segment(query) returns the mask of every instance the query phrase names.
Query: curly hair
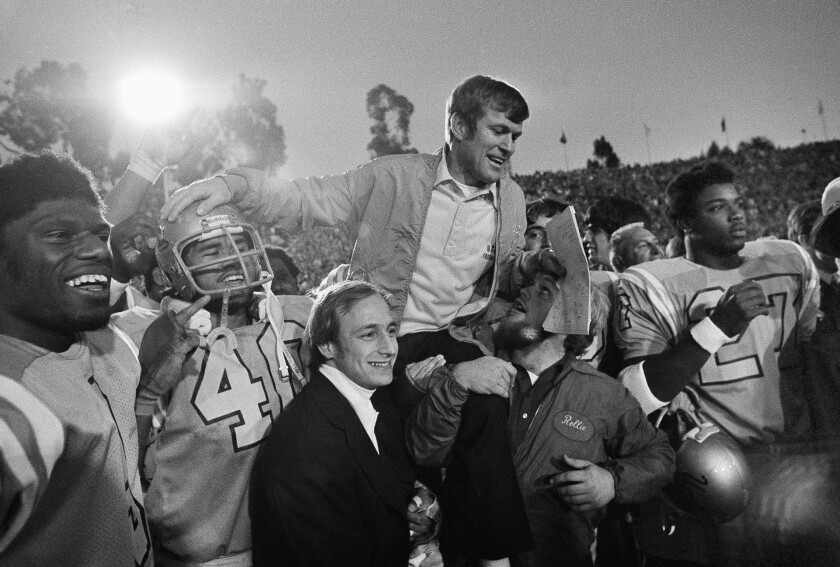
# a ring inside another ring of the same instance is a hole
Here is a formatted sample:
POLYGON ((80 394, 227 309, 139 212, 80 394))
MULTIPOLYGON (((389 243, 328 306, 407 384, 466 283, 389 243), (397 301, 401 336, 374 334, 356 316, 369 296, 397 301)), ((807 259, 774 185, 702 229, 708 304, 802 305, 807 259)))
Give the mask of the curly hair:
POLYGON ((707 187, 720 184, 729 184, 734 182, 734 173, 728 166, 716 161, 708 161, 696 165, 679 173, 666 187, 665 191, 668 204, 668 217, 675 229, 682 234, 678 221, 694 217, 696 210, 696 198, 707 187))
POLYGON ((0 167, 0 232, 11 222, 23 217, 34 210, 40 202, 67 199, 80 199, 90 203, 104 211, 103 201, 94 189, 94 178, 90 172, 69 156, 48 152, 37 155, 25 154, 0 167))
POLYGON ((635 201, 620 197, 609 196, 600 199, 590 206, 586 213, 584 222, 593 231, 603 230, 609 236, 620 227, 636 222, 640 222, 649 228, 651 224, 651 219, 649 214, 642 205, 635 201))

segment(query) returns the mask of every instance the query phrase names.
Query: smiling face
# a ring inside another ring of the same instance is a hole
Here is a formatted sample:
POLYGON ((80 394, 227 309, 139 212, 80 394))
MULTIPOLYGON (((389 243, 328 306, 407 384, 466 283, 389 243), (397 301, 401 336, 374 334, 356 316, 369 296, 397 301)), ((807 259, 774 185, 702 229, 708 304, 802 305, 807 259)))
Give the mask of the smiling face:
POLYGON ((99 328, 107 323, 110 310, 109 304, 111 268, 111 258, 108 246, 110 227, 95 204, 81 199, 61 199, 40 202, 31 212, 7 224, 0 240, 0 332, 26 340, 52 350, 67 346, 76 332, 99 328))
POLYGON ((604 229, 594 229, 588 224, 583 239, 583 245, 589 260, 591 267, 601 266, 611 268, 610 259, 610 253, 611 249, 609 241, 609 236, 604 229))
MULTIPOLYGON (((189 268, 203 265, 207 266, 190 269, 197 288, 210 293, 228 288, 232 289, 229 301, 228 308, 235 312, 241 311, 249 306, 254 290, 245 286, 246 281, 254 282, 260 279, 260 266, 258 258, 250 255, 242 256, 240 254, 253 249, 250 239, 243 233, 232 235, 233 241, 225 234, 202 241, 198 241, 187 244, 182 254, 185 265, 189 268), (243 262, 247 272, 248 280, 243 270, 243 262)), ((214 299, 206 308, 212 313, 221 313, 223 306, 221 296, 213 295, 214 299)))
MULTIPOLYGON (((206 267, 196 268, 191 272, 199 288, 211 291, 240 286, 246 281, 246 275, 237 256, 237 250, 240 254, 254 249, 250 241, 244 233, 232 235, 233 242, 225 234, 202 241, 197 241, 187 245, 182 254, 185 263, 188 268, 210 264, 206 267), (225 258, 230 260, 214 264, 212 263, 225 258)), ((244 256, 244 263, 251 281, 259 279, 260 266, 258 260, 252 256, 244 256)))
POLYGON ((744 246, 747 238, 746 218, 744 208, 744 201, 732 183, 710 185, 703 189, 697 196, 694 203, 694 214, 692 218, 684 220, 692 250, 699 253, 720 257, 736 255, 744 246))
POLYGON ((522 133, 522 125, 509 120, 504 113, 487 107, 484 114, 477 120, 474 128, 470 127, 460 115, 454 113, 449 121, 452 134, 451 150, 447 157, 450 173, 457 181, 473 187, 486 188, 498 181, 504 174, 510 158, 514 154, 516 141, 522 133))
POLYGON ((337 340, 318 347, 328 364, 338 369, 357 385, 369 389, 375 389, 389 384, 393 379, 393 366, 398 351, 396 342, 397 325, 385 300, 380 295, 370 295, 353 304, 339 319, 337 340))

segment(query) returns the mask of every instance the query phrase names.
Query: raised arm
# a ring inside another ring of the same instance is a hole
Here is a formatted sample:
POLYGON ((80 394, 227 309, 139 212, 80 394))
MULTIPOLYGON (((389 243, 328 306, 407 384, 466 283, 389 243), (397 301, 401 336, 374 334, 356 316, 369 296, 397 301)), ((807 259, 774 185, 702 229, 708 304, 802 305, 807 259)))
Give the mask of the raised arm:
POLYGON ((165 167, 176 165, 189 154, 194 144, 194 139, 186 134, 172 133, 156 128, 146 132, 127 169, 113 188, 104 198, 107 209, 107 220, 116 225, 127 219, 138 212, 147 193, 165 167))
POLYGON ((375 169, 368 164, 359 168, 339 175, 307 178, 288 181, 266 175, 263 171, 246 168, 236 168, 223 175, 198 181, 177 191, 168 199, 161 212, 161 217, 172 221, 191 203, 200 202, 197 212, 201 214, 221 204, 232 203, 239 207, 252 223, 277 227, 297 232, 308 230, 313 226, 335 226, 354 220, 354 212, 364 210, 374 185, 375 169))

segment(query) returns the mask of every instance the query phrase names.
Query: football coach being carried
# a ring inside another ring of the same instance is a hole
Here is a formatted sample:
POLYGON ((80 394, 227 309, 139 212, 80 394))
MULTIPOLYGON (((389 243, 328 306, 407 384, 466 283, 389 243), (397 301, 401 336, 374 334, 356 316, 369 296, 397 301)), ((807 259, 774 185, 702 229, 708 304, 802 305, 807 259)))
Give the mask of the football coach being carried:
MULTIPOLYGON (((473 76, 455 88, 446 106, 445 147, 434 154, 406 154, 381 157, 345 174, 285 181, 267 177, 263 171, 241 168, 193 184, 173 194, 162 210, 162 217, 173 219, 192 202, 201 201, 198 212, 232 201, 255 223, 277 226, 295 233, 317 226, 349 225, 355 237, 348 278, 366 280, 385 290, 398 325, 399 358, 395 367, 395 388, 405 411, 420 399, 420 391, 402 376, 405 365, 442 354, 448 364, 471 363, 465 368, 474 379, 466 381, 471 403, 481 405, 475 413, 506 411, 505 400, 515 369, 508 363, 492 357, 473 331, 494 296, 515 297, 524 280, 524 257, 525 200, 522 190, 506 173, 529 110, 520 92, 506 83, 486 76, 473 76)), ((488 455, 485 449, 454 459, 452 466, 479 467, 492 462, 492 470, 468 475, 482 480, 481 497, 470 500, 468 517, 487 517, 492 509, 508 510, 494 528, 466 530, 481 536, 458 553, 499 560, 532 545, 507 443, 504 420, 486 419, 487 425, 501 423, 497 430, 483 432, 481 445, 498 454, 488 455), (472 461, 478 453, 482 464, 472 461)))

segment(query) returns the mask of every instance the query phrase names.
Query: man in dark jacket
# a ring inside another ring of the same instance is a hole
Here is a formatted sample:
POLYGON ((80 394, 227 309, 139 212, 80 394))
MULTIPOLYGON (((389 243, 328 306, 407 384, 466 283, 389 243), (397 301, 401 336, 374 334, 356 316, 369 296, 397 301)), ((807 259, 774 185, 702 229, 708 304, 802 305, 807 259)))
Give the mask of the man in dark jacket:
POLYGON ((397 355, 396 322, 381 294, 369 283, 348 280, 325 291, 314 304, 308 326, 312 341, 311 381, 281 415, 256 460, 252 478, 250 515, 252 519, 254 565, 387 567, 407 564, 410 550, 409 531, 424 529, 416 515, 406 515, 415 479, 403 444, 403 429, 394 407, 388 403, 388 398, 376 396, 377 389, 393 381, 393 365, 397 355))
MULTIPOLYGON (((609 309, 606 298, 595 286, 592 290, 592 319, 589 336, 547 332, 543 326, 555 301, 563 292, 565 269, 556 262, 545 262, 532 285, 524 290, 496 332, 497 348, 507 352, 518 372, 511 391, 508 430, 515 466, 537 549, 513 558, 513 566, 591 565, 590 547, 594 539, 594 531, 609 502, 627 503, 648 500, 671 479, 674 469, 674 454, 664 433, 652 427, 635 398, 617 381, 576 359, 603 325, 609 309)), ((429 464, 445 457, 460 417, 450 403, 446 413, 434 414, 445 394, 433 388, 412 416, 409 434, 410 448, 416 459, 429 464)))

